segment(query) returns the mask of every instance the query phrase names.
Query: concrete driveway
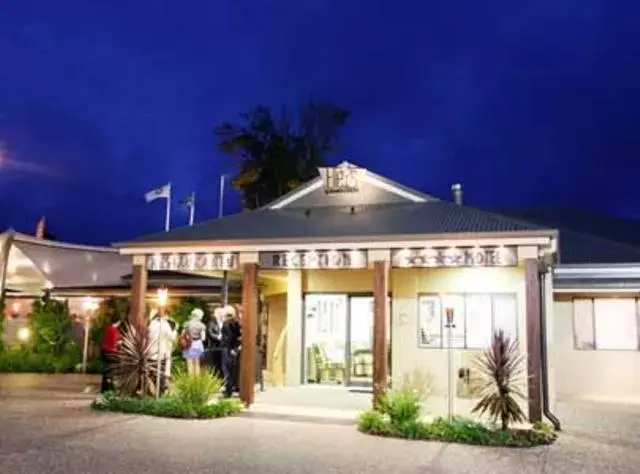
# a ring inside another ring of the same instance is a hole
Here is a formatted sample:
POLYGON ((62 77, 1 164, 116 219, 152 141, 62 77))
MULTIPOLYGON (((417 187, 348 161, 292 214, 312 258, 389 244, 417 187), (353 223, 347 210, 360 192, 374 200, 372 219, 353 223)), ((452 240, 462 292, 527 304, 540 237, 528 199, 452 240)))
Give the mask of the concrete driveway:
POLYGON ((484 473, 638 473, 640 464, 640 436, 636 428, 640 422, 640 407, 624 407, 591 403, 564 405, 560 413, 567 429, 556 446, 523 450, 479 448, 459 445, 382 439, 361 435, 350 425, 292 422, 243 417, 208 421, 183 421, 94 413, 87 409, 91 398, 81 393, 83 380, 65 384, 45 382, 0 378, 0 472, 23 473, 152 473, 320 473, 484 473))

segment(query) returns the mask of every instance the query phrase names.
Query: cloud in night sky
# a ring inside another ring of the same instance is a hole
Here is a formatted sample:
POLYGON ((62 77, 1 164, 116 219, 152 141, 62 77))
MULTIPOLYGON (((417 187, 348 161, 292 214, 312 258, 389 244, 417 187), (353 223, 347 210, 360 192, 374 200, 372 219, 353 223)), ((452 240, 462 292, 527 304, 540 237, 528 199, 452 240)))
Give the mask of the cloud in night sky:
MULTIPOLYGON (((6 0, 0 16, 0 137, 13 161, 31 166, 0 171, 0 207, 3 225, 32 228, 40 215, 47 214, 54 233, 65 239, 106 243, 163 228, 162 206, 143 204, 142 193, 171 180, 178 194, 198 193, 198 218, 212 217, 216 212, 218 177, 229 168, 229 160, 215 150, 211 126, 231 118, 257 103, 293 105, 310 97, 331 100, 350 109, 353 115, 342 139, 343 157, 426 192, 447 196, 451 182, 463 181, 469 202, 486 207, 550 204, 576 204, 622 214, 634 214, 640 203, 635 183, 639 168, 640 80, 640 38, 634 30, 640 7, 631 2, 584 1, 580 3, 544 0, 527 4, 506 1, 474 2, 469 0, 372 2, 227 0, 218 2, 120 1, 99 2, 6 0)), ((175 208, 174 223, 186 223, 186 214, 175 208)), ((228 211, 237 210, 238 202, 229 191, 228 211)))

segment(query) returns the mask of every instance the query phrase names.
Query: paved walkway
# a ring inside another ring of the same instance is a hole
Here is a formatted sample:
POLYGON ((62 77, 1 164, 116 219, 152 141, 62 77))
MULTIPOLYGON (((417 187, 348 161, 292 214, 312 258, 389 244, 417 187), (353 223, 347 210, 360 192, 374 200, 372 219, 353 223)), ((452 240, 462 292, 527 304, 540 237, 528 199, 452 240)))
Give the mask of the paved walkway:
POLYGON ((640 434, 636 428, 640 420, 640 409, 590 404, 578 405, 562 414, 568 429, 556 446, 521 450, 467 447, 460 445, 381 439, 358 434, 352 426, 267 420, 258 418, 234 418, 206 421, 184 421, 94 413, 87 409, 91 398, 76 390, 66 390, 59 384, 54 388, 26 383, 16 384, 0 378, 0 473, 63 473, 90 472, 94 474, 119 473, 249 473, 253 474, 314 473, 492 473, 637 473, 640 465, 640 434))

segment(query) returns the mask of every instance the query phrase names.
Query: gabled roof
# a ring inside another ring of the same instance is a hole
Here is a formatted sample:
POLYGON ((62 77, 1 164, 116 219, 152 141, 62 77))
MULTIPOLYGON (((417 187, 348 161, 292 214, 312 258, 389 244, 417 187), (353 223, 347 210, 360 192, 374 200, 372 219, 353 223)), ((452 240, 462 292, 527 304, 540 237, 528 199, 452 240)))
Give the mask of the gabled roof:
POLYGON ((133 240, 115 245, 119 247, 138 246, 146 244, 213 242, 214 241, 240 243, 244 241, 273 242, 300 239, 310 240, 317 239, 335 240, 340 239, 382 240, 400 236, 407 237, 412 236, 459 234, 523 233, 539 235, 555 235, 555 231, 533 224, 466 206, 461 206, 450 202, 433 200, 419 203, 361 206, 327 207, 310 209, 298 208, 275 210, 264 209, 246 212, 220 219, 206 221, 191 227, 176 228, 170 231, 140 237, 133 240))
POLYGON ((346 196, 326 196, 323 191, 326 168, 320 168, 320 175, 292 191, 266 205, 261 209, 279 210, 294 206, 313 207, 331 205, 336 201, 340 201, 345 197, 353 204, 366 205, 388 203, 418 203, 438 200, 438 198, 423 193, 411 188, 407 187, 387 178, 360 167, 348 161, 343 161, 335 169, 352 169, 357 170, 361 187, 373 189, 378 192, 372 193, 366 193, 362 188, 359 193, 350 193, 346 196), (316 194, 319 202, 309 204, 309 198, 311 194, 316 194), (371 201, 372 197, 376 202, 371 201))

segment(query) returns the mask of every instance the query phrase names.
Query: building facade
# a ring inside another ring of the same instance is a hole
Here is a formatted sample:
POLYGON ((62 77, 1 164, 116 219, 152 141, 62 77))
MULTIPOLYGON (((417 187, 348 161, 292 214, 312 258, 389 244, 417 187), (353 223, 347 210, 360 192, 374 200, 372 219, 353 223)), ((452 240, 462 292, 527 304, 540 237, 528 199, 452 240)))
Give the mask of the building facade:
MULTIPOLYGON (((195 274, 218 274, 225 271, 242 279, 243 339, 256 340, 258 320, 258 300, 264 300, 268 308, 266 369, 273 383, 291 386, 314 383, 373 388, 374 400, 389 382, 396 386, 411 378, 427 379, 436 399, 432 412, 443 412, 454 399, 456 414, 469 414, 478 373, 472 358, 490 345, 493 332, 500 329, 516 341, 525 359, 523 390, 529 395, 525 407, 533 421, 541 419, 544 398, 554 399, 552 353, 546 350, 553 331, 553 281, 548 270, 556 255, 558 233, 554 230, 447 201, 413 190, 347 162, 333 168, 321 169, 319 177, 261 209, 116 244, 121 254, 133 257, 132 318, 141 322, 149 270, 186 271, 195 274)), ((256 346, 244 344, 241 362, 241 395, 247 404, 253 403, 256 346)))

